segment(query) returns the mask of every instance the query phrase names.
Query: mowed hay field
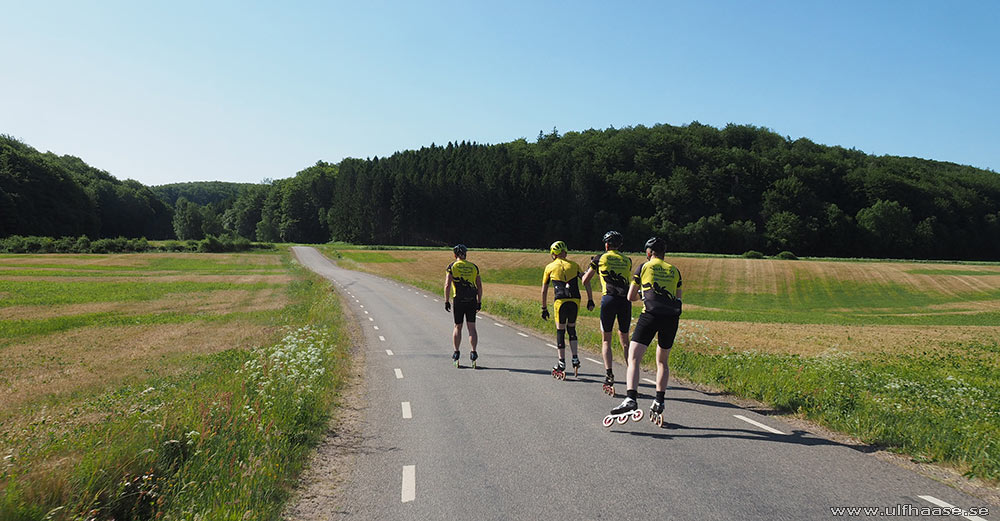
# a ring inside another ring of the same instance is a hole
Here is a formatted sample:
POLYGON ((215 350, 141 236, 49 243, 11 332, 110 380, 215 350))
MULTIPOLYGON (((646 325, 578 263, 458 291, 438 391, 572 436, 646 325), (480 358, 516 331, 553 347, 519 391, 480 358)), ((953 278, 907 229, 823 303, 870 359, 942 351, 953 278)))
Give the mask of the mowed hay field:
POLYGON ((245 519, 272 518, 281 506, 287 478, 296 472, 312 436, 322 428, 336 381, 333 373, 348 344, 339 331, 339 306, 325 283, 297 268, 284 253, 202 254, 0 255, 0 458, 0 519, 182 519, 215 511, 226 516, 239 509, 245 519), (326 365, 319 368, 295 367, 296 350, 309 351, 301 359, 326 365), (268 353, 281 351, 282 367, 273 366, 268 353), (305 369, 320 382, 300 380, 305 369), (299 387, 315 388, 316 396, 299 392, 299 387), (292 372, 276 384, 283 371, 292 372))
MULTIPOLYGON (((1000 473, 1000 264, 982 264, 753 259, 673 255, 666 256, 683 275, 684 312, 671 360, 672 370, 682 377, 762 401, 781 411, 791 412, 857 436, 867 442, 906 453, 921 461, 938 462, 995 482, 1000 473)), ((546 252, 470 251, 468 259, 480 267, 484 284, 484 310, 518 321, 548 335, 554 326, 538 319, 541 274, 550 257, 546 252)), ((326 252, 344 266, 392 277, 440 292, 452 253, 447 250, 358 250, 330 246, 326 252)), ((597 310, 580 314, 580 342, 591 349, 599 347, 597 310)), ((584 267, 595 252, 570 254, 569 258, 584 267)), ((600 282, 593 279, 595 300, 599 300, 600 282)), ((482 337, 484 356, 488 354, 488 337, 482 337)), ((645 257, 631 254, 634 263, 645 257)))

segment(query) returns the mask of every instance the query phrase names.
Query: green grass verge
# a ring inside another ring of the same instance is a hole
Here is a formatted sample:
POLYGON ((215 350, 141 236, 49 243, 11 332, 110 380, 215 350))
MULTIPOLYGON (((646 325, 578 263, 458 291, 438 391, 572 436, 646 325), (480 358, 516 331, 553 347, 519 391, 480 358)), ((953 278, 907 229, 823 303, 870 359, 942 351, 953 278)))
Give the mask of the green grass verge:
POLYGON ((4 446, 16 448, 0 462, 0 519, 16 521, 43 519, 155 519, 276 520, 308 453, 323 433, 345 373, 349 342, 345 335, 339 303, 324 280, 301 271, 290 289, 293 304, 279 312, 272 312, 272 320, 286 326, 287 337, 271 346, 252 350, 238 348, 190 360, 191 370, 179 377, 154 377, 94 396, 71 415, 107 414, 105 421, 62 429, 44 415, 19 432, 0 432, 4 446), (70 467, 60 463, 65 457, 75 461, 70 467))

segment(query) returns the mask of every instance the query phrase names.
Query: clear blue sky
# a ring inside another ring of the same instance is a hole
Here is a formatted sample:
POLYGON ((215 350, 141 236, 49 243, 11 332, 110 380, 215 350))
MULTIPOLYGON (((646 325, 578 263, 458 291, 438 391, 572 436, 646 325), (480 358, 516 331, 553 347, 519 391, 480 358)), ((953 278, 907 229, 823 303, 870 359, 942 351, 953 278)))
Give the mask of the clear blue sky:
POLYGON ((451 141, 504 142, 545 132, 697 121, 720 127, 730 122, 768 127, 783 135, 880 154, 922 157, 1000 170, 1000 1, 885 1, 539 2, 247 2, 23 1, 0 0, 0 133, 14 136, 40 150, 75 155, 121 179, 132 178, 149 185, 202 180, 251 182, 287 177, 319 160, 337 162, 346 157, 388 156, 396 151, 451 141))

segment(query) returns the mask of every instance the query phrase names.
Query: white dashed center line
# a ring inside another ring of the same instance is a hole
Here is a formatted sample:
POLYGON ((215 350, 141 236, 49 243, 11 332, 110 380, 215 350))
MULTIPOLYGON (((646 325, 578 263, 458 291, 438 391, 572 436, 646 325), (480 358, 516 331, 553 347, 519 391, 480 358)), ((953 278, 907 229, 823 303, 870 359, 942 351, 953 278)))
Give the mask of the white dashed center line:
POLYGON ((379 340, 383 342, 385 341, 385 337, 381 335, 379 335, 379 340))
POLYGON ((495 326, 500 327, 504 327, 502 324, 498 323, 494 323, 495 326))
POLYGON ((736 418, 756 426, 764 430, 775 434, 779 434, 783 435, 784 433, 778 430, 772 428, 759 422, 753 420, 741 415, 734 415, 736 418))
POLYGON ((432 300, 435 302, 439 302, 439 300, 435 298, 435 299, 432 300))
POLYGON ((373 325, 374 330, 379 330, 379 328, 376 324, 374 327, 373 325))
POLYGON ((365 305, 360 305, 360 309, 361 307, 363 310, 364 306, 365 305))
POLYGON ((368 317, 369 322, 370 321, 374 321, 375 320, 371 317, 368 317))
POLYGON ((546 343, 546 345, 554 349, 558 349, 558 347, 557 346, 550 343, 546 343))
POLYGON ((655 385, 656 383, 657 382, 653 380, 648 378, 642 378, 642 380, 648 383, 655 385))
POLYGON ((364 312, 365 314, 369 314, 369 313, 366 309, 364 312))
POLYGON ((410 502, 415 501, 415 465, 408 465, 403 466, 402 473, 401 503, 410 502))
POLYGON ((395 368, 394 370, 396 378, 398 379, 402 379, 403 377, 402 370, 399 368, 395 368))
POLYGON ((412 419, 412 414, 410 402, 402 402, 401 407, 402 405, 402 417, 405 419, 412 419))
POLYGON ((603 364, 603 362, 596 360, 592 358, 586 357, 587 360, 593 363, 598 364, 603 364))
POLYGON ((388 350, 387 348, 386 353, 389 356, 393 356, 393 354, 392 350, 388 350))
MULTIPOLYGON (((958 508, 948 503, 936 498, 932 496, 924 495, 918 495, 918 497, 928 502, 940 507, 951 509, 955 509, 958 508)), ((961 516, 971 521, 987 521, 983 518, 978 516, 972 515, 963 515, 961 516)))
POLYGON ((518 332, 517 334, 523 337, 528 337, 530 336, 521 332, 518 332))

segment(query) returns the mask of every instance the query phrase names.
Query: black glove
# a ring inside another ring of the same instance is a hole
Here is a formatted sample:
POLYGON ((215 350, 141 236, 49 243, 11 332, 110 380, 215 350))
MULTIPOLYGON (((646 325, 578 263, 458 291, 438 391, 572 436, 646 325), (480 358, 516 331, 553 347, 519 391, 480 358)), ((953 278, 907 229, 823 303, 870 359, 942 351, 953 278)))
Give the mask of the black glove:
POLYGON ((593 300, 592 299, 588 299, 587 305, 587 309, 588 311, 592 311, 595 307, 595 304, 593 300))
POLYGON ((544 320, 548 320, 549 316, 550 316, 547 307, 542 307, 541 312, 541 318, 544 320))
POLYGON ((451 311, 451 303, 448 301, 446 301, 444 305, 446 311, 449 312, 451 311))
POLYGON ((481 301, 476 303, 476 311, 480 311, 482 306, 481 301))

